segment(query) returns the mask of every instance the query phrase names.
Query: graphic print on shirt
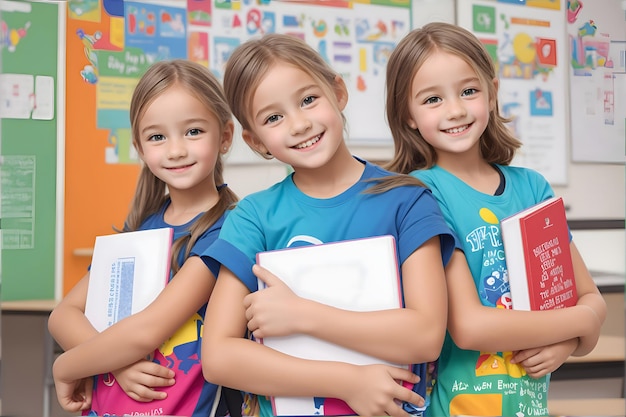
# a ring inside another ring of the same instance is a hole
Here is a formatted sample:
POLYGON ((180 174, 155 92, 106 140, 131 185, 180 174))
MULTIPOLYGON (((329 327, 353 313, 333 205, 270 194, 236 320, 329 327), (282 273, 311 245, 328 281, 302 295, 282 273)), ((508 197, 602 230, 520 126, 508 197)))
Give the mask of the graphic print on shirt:
MULTIPOLYGON (((203 329, 203 317, 197 312, 186 321, 178 330, 157 349, 153 353, 149 359, 153 362, 174 370, 177 383, 172 386, 163 389, 172 398, 180 398, 179 402, 166 405, 178 415, 193 415, 204 386, 203 379, 197 376, 201 371, 201 364, 198 349, 203 329)), ((161 409, 159 402, 138 402, 131 399, 118 384, 112 373, 107 373, 97 380, 94 390, 102 390, 92 404, 91 415, 104 416, 129 415, 163 415, 165 410, 161 409), (124 413, 119 412, 124 409, 124 413)))
MULTIPOLYGON (((468 384, 459 381, 459 391, 465 391, 455 395, 450 402, 450 414, 464 414, 470 409, 473 413, 481 409, 485 415, 499 415, 511 406, 515 408, 515 417, 522 417, 546 414, 547 388, 543 390, 540 384, 545 384, 544 380, 536 381, 528 376, 522 365, 510 363, 514 353, 510 352, 480 352, 475 365, 475 379, 468 384), (522 404, 505 406, 507 396, 512 399, 529 396, 531 401, 522 404)), ((508 272, 505 261, 504 248, 500 233, 499 218, 490 210, 483 207, 477 212, 481 222, 464 237, 466 251, 470 250, 482 258, 481 275, 476 284, 481 303, 486 306, 494 308, 512 309, 508 272)))

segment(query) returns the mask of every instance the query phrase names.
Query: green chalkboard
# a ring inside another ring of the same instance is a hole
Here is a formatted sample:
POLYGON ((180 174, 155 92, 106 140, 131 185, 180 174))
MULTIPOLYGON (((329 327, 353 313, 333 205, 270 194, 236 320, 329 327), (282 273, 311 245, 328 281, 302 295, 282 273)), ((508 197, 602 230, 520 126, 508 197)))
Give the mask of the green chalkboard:
POLYGON ((58 123, 57 116, 57 78, 59 18, 59 4, 20 1, 0 1, 0 50, 1 54, 0 89, 0 151, 1 159, 0 172, 1 280, 1 300, 50 299, 55 298, 56 205, 58 123))

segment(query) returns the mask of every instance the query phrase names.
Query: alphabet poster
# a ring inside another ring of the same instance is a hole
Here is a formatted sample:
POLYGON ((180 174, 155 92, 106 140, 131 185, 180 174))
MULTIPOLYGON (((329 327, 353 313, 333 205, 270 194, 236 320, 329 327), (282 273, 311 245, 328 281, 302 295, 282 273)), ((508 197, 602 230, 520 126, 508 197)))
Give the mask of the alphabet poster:
POLYGON ((513 164, 537 170, 552 184, 565 184, 567 180, 567 115, 568 111, 567 90, 567 61, 568 47, 565 36, 565 22, 564 11, 560 1, 548 0, 529 0, 521 2, 517 0, 485 1, 457 0, 457 24, 471 30, 484 44, 494 60, 500 82, 499 97, 500 110, 503 115, 512 119, 510 126, 523 144, 516 154, 513 164))

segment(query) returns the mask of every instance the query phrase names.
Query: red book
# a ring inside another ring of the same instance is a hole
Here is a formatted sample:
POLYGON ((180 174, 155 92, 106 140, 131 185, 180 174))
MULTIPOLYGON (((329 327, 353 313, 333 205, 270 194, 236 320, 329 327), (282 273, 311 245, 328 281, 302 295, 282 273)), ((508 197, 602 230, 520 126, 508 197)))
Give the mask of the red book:
POLYGON ((570 249, 570 236, 562 197, 553 197, 500 221, 510 285, 513 310, 546 310, 574 306, 577 301, 577 293, 570 249))

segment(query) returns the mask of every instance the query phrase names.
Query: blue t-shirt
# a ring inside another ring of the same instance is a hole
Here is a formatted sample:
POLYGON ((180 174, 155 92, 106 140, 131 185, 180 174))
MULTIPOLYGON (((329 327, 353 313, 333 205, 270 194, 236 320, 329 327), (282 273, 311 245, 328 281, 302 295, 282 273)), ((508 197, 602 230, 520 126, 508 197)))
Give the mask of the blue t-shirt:
MULTIPOLYGON (((176 415, 198 417, 215 416, 220 397, 221 388, 206 381, 203 376, 201 362, 201 338, 206 302, 192 317, 153 353, 153 362, 166 366, 175 372, 176 385, 158 389, 168 393, 168 397, 164 400, 148 402, 138 402, 131 399, 116 382, 111 373, 95 376, 92 406, 91 410, 87 415, 93 416, 136 415, 176 415)), ((164 222, 164 213, 170 203, 169 199, 159 212, 148 217, 138 230, 144 230, 168 227, 174 228, 174 240, 189 233, 189 229, 204 212, 184 225, 173 226, 164 222)), ((226 216, 226 213, 198 238, 192 248, 189 256, 201 256, 216 239, 226 216)), ((217 277, 220 265, 210 258, 202 258, 213 275, 217 277)), ((179 267, 185 262, 184 251, 182 249, 178 261, 179 267)))
MULTIPOLYGON (((511 309, 510 290, 499 221, 504 218, 553 196, 553 191, 545 178, 535 171, 523 168, 497 165, 505 179, 505 187, 502 195, 490 195, 479 192, 449 172, 437 166, 424 170, 415 171, 411 174, 420 179, 429 186, 440 205, 447 222, 457 234, 468 262, 479 297, 483 305, 495 308, 511 309)), ((529 377, 522 366, 509 363, 513 352, 483 352, 460 349, 447 333, 439 360, 438 373, 427 414, 432 416, 467 415, 511 416, 537 416, 548 415, 547 402, 549 375, 538 379, 529 377)))
MULTIPOLYGON (((455 247, 454 235, 446 224, 436 201, 426 188, 418 186, 400 186, 383 193, 371 194, 365 192, 374 184, 370 179, 386 177, 393 174, 373 164, 360 160, 365 166, 361 179, 343 193, 328 199, 313 198, 298 190, 291 175, 268 189, 248 196, 238 203, 224 223, 218 240, 209 249, 206 254, 231 270, 247 287, 251 292, 258 291, 257 279, 252 270, 258 252, 299 246, 386 235, 394 235, 400 265, 420 246, 434 236, 440 236, 443 264, 447 263, 455 247)), ((267 402, 260 401, 262 414, 266 413, 267 402)))

